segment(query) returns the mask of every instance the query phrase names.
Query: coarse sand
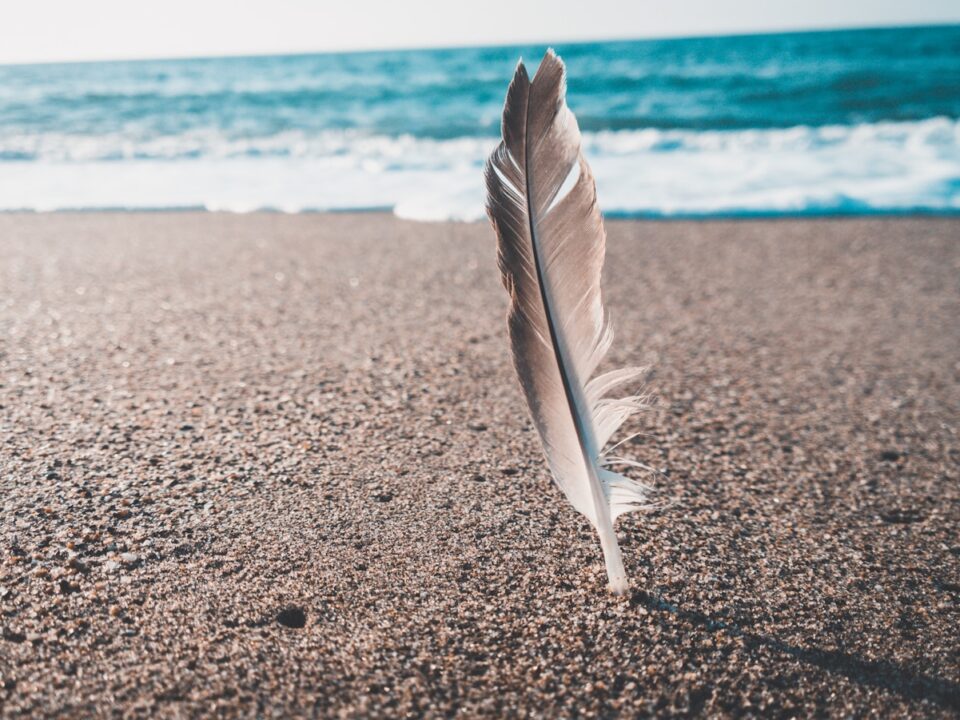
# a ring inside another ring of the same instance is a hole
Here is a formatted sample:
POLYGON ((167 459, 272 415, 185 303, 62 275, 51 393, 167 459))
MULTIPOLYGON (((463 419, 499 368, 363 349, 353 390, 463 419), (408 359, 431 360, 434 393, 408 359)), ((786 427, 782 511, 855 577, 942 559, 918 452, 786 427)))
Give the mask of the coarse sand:
POLYGON ((550 482, 509 358, 493 233, 487 224, 418 224, 383 215, 90 214, 0 215, 0 715, 5 717, 582 716, 702 715, 946 717, 960 713, 960 220, 935 218, 610 223, 604 295, 617 332, 606 366, 645 364, 655 404, 620 435, 643 431, 624 451, 661 472, 650 478, 666 507, 622 518, 618 526, 633 593, 621 600, 608 593, 598 539, 550 482))

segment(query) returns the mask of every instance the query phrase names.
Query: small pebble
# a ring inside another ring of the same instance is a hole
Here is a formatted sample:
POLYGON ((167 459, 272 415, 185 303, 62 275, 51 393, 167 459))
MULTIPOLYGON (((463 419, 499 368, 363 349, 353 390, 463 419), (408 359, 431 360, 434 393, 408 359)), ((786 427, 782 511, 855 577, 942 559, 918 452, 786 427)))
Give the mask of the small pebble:
POLYGON ((298 629, 303 628, 306 624, 306 614, 301 608, 294 606, 288 606, 280 611, 277 616, 277 622, 286 627, 298 629))

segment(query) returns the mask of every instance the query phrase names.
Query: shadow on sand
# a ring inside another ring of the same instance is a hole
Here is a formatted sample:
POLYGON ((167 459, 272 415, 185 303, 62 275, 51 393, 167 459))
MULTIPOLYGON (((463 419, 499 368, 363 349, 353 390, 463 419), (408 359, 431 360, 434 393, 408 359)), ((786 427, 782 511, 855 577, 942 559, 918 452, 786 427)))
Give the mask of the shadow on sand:
POLYGON ((629 600, 632 605, 645 607, 649 610, 669 614, 711 632, 723 632, 731 636, 741 638, 750 649, 763 647, 834 674, 843 676, 859 684, 880 688, 897 694, 909 701, 927 701, 947 709, 960 710, 960 684, 943 678, 915 673, 893 662, 864 660, 844 652, 794 646, 772 637, 746 631, 732 624, 716 620, 701 612, 682 609, 642 591, 635 591, 629 600))

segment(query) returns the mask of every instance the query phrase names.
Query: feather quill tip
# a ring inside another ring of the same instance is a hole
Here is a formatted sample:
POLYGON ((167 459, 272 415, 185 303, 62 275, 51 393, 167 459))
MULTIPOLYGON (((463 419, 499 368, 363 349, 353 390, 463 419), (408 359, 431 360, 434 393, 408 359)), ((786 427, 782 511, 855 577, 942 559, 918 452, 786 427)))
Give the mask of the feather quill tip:
POLYGON ((625 575, 621 577, 609 579, 608 587, 611 593, 616 596, 626 596, 629 592, 629 583, 625 575))

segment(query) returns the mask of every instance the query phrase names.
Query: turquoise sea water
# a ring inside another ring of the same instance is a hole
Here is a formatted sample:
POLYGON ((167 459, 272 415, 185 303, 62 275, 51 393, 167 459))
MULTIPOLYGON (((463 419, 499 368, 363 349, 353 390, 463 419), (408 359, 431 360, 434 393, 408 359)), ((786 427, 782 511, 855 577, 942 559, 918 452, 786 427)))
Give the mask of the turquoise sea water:
MULTIPOLYGON (((0 67, 0 208, 187 207, 300 210, 388 208, 406 217, 471 219, 482 215, 482 162, 496 141, 503 95, 520 55, 533 69, 546 46, 532 46, 241 58, 13 66, 0 67)), ((607 212, 631 215, 677 215, 960 211, 960 26, 712 38, 557 45, 569 72, 569 101, 584 133, 584 149, 597 177, 601 204, 607 212)))

